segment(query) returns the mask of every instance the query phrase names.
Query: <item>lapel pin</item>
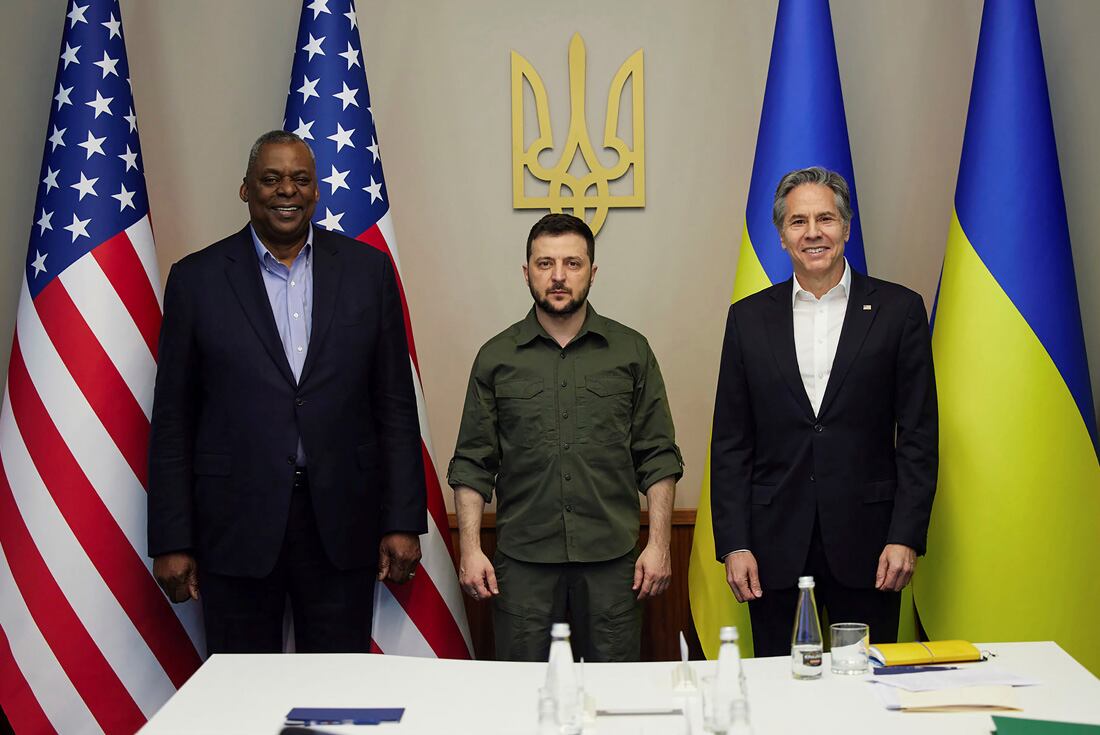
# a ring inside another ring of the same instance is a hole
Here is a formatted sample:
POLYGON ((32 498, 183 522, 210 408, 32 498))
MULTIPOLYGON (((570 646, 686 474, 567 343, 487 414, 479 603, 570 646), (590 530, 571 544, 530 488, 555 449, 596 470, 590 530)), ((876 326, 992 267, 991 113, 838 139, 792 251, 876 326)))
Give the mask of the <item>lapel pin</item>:
POLYGON ((863 310, 865 311, 869 311, 873 308, 871 304, 864 304, 863 306, 863 310))

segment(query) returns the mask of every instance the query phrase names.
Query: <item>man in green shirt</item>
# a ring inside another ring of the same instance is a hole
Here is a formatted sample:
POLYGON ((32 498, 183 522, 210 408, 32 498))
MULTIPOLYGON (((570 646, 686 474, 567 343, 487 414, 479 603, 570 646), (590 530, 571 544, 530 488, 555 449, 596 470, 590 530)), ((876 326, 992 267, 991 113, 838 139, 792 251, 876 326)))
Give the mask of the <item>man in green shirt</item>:
POLYGON ((676 482, 683 470, 660 370, 644 336, 596 313, 586 300, 596 274, 593 233, 583 220, 566 214, 549 214, 536 223, 529 234, 524 276, 535 303, 526 317, 488 341, 475 357, 448 483, 453 487, 460 532, 460 581, 465 591, 476 599, 492 598, 497 659, 539 661, 548 657, 550 623, 571 619, 575 652, 591 661, 636 661, 640 655, 641 600, 663 593, 671 580, 670 529, 676 482), (495 488, 497 493, 497 553, 491 562, 480 548, 481 516, 495 488), (648 496, 650 538, 645 548, 638 552, 639 490, 648 496))

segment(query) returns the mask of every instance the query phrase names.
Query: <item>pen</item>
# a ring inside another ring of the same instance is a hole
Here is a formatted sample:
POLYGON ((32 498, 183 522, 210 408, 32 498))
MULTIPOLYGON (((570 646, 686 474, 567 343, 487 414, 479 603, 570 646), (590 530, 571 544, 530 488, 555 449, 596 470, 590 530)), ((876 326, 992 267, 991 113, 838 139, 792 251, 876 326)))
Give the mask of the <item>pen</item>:
POLYGON ((956 670, 960 667, 954 666, 900 666, 884 667, 876 667, 872 670, 874 675, 887 675, 904 674, 937 671, 945 671, 956 670))

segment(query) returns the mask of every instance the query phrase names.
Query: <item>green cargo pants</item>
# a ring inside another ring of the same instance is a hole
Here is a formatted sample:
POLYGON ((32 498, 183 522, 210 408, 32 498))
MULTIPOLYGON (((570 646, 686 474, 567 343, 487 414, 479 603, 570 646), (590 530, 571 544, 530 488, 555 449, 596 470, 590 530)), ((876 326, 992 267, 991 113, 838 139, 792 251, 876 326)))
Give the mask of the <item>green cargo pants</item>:
POLYGON ((493 615, 496 659, 500 660, 523 661, 546 661, 548 657, 551 623, 564 621, 571 623, 573 656, 593 662, 623 662, 638 661, 640 656, 641 607, 632 588, 637 549, 621 557, 602 562, 547 564, 525 562, 513 559, 498 551, 495 555, 494 564, 500 594, 493 600, 493 615))

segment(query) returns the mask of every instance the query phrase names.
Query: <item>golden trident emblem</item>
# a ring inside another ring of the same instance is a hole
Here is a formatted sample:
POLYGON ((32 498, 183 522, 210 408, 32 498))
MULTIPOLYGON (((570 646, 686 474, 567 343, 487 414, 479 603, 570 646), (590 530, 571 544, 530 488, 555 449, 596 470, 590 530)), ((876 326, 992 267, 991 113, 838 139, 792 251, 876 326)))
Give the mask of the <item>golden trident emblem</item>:
POLYGON ((513 208, 518 209, 547 209, 558 214, 567 208, 582 218, 586 210, 595 210, 589 225, 598 234, 611 207, 645 207, 644 126, 644 91, 643 53, 640 48, 622 64, 612 81, 608 97, 603 147, 616 153, 618 158, 612 166, 605 167, 598 158, 588 135, 585 111, 586 57, 584 42, 579 34, 574 34, 569 45, 570 126, 558 163, 548 168, 539 162, 539 154, 554 147, 546 91, 540 76, 528 60, 514 50, 511 54, 512 129, 513 147, 513 208), (538 136, 529 147, 524 148, 524 124, 523 85, 525 79, 530 86, 534 97, 538 126, 538 136), (629 78, 631 85, 632 111, 632 146, 618 136, 619 111, 622 93, 629 78), (548 186, 546 196, 528 196, 525 190, 525 169, 548 186), (633 192, 627 195, 610 193, 610 183, 624 176, 633 167, 633 192), (569 170, 578 154, 587 168, 588 174, 574 176, 569 170))

